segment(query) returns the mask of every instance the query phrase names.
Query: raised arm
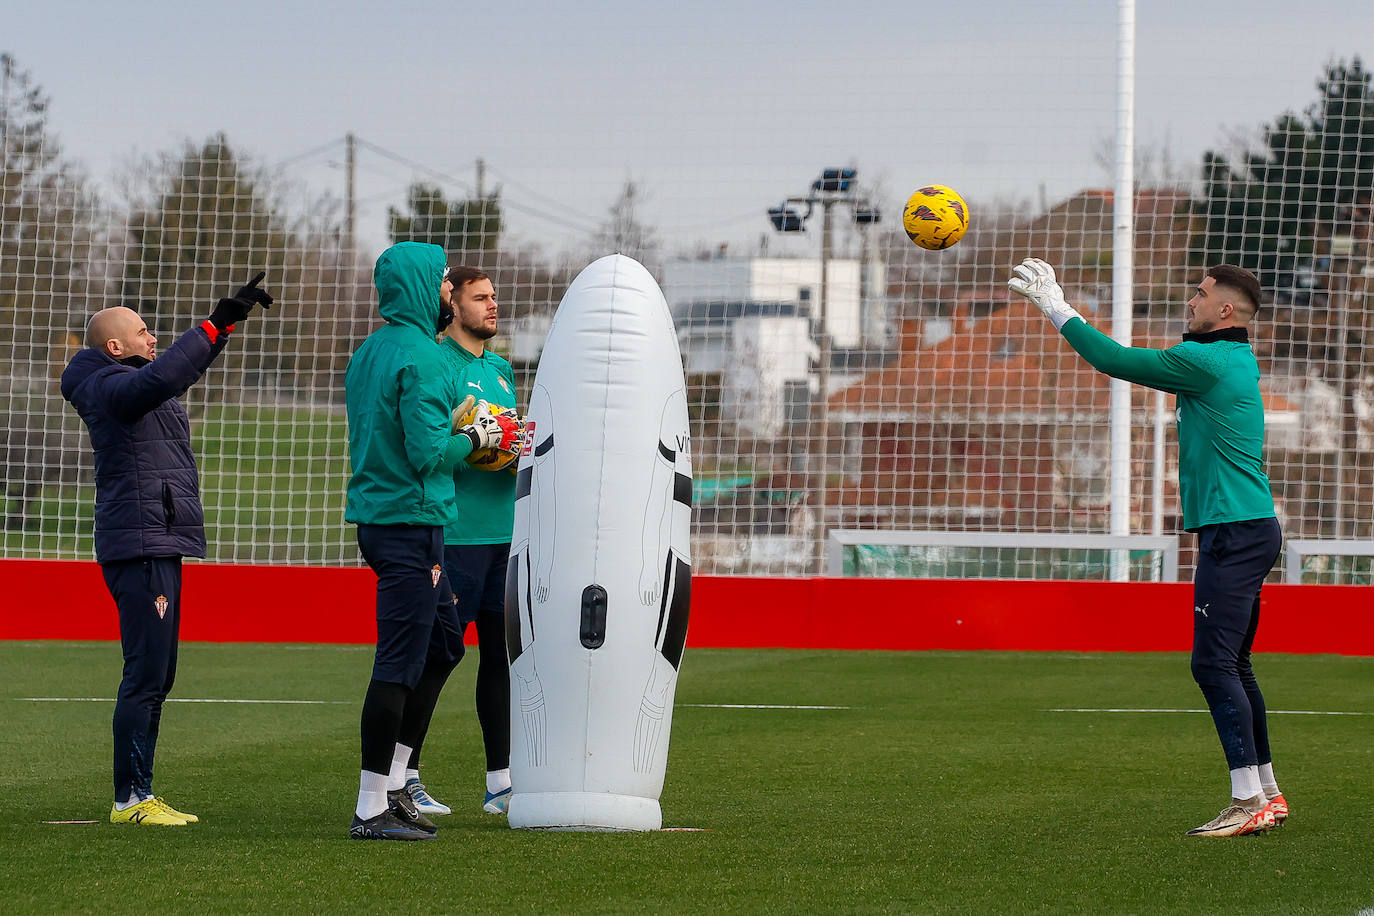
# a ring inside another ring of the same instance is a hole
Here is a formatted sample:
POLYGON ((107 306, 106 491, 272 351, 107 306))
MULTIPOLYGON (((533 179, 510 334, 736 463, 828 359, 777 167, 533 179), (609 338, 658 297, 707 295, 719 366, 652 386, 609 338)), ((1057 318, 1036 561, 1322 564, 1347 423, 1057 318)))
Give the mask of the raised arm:
POLYGON ((1034 304, 1056 327, 1075 350, 1094 368, 1110 376, 1172 393, 1203 394, 1216 383, 1216 377, 1197 366, 1175 349, 1162 350, 1124 346, 1093 328, 1066 300, 1051 265, 1040 259, 1028 258, 1015 268, 1008 287, 1034 304))

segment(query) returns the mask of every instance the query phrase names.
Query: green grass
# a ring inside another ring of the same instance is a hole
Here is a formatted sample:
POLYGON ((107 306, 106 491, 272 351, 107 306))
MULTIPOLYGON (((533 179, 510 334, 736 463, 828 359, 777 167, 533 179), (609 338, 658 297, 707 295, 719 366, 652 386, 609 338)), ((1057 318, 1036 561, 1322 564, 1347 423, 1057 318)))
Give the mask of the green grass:
MULTIPOLYGON (((192 418, 193 446, 198 458, 211 558, 220 562, 336 565, 358 561, 352 526, 344 524, 343 511, 349 472, 346 419, 341 411, 217 405, 192 418)), ((28 529, 0 531, 0 556, 29 558, 83 558, 93 556, 94 485, 53 483, 46 485, 26 509, 33 524, 28 529)))
POLYGON ((1265 656, 1260 673, 1274 709, 1358 711, 1362 716, 1272 716, 1279 778, 1295 810, 1290 825, 1267 836, 1229 840, 1186 839, 1182 832, 1216 814, 1228 794, 1224 763, 1207 715, 1055 713, 1057 707, 1200 707, 1185 657, 1173 654, 864 653, 719 650, 688 651, 679 688, 663 805, 665 824, 708 831, 621 835, 513 831, 478 809, 482 762, 472 703, 473 659, 461 665, 438 709, 425 755, 425 779, 437 796, 457 807, 432 844, 358 843, 344 838, 357 787, 358 712, 371 661, 368 648, 186 644, 175 696, 324 700, 317 706, 172 704, 165 715, 156 788, 203 823, 176 830, 109 826, 109 703, 34 703, 18 697, 108 697, 119 679, 119 652, 114 643, 0 643, 5 729, 0 733, 1 899, 14 911, 394 912, 409 908, 448 912, 915 912, 1346 913, 1374 905, 1374 820, 1367 787, 1374 768, 1374 658, 1265 656), (845 705, 837 710, 699 708, 691 703, 845 705), (99 824, 55 827, 42 821, 87 818, 99 824))

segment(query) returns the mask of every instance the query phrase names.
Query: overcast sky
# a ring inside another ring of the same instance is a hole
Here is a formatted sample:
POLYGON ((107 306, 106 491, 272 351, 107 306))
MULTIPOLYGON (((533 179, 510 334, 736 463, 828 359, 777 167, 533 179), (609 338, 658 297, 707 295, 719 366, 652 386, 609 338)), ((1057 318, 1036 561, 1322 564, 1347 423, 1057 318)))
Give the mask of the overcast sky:
MULTIPOLYGON (((342 138, 347 133, 444 176, 450 194, 471 191, 477 157, 487 160, 489 184, 502 186, 512 237, 556 251, 573 247, 597 225, 627 178, 642 184, 644 217, 657 225, 669 250, 724 241, 748 249, 767 231, 766 207, 805 190, 822 166, 854 164, 892 214, 914 187, 933 182, 955 185, 976 207, 980 200, 1064 195, 1082 186, 1111 185, 1096 153, 1115 130, 1117 4, 1107 0, 811 3, 788 0, 433 3, 242 1, 227 4, 0 0, 5 26, 1 44, 51 97, 50 125, 72 157, 105 187, 133 155, 169 151, 223 130, 237 149, 313 189, 343 195, 342 138)), ((1139 0, 1137 14, 1137 141, 1191 167, 1203 150, 1315 99, 1314 84, 1327 60, 1356 56, 1374 64, 1374 3, 1351 0, 1139 0)), ((402 203, 408 182, 433 175, 365 148, 358 161, 359 231, 365 243, 384 245, 386 205, 402 203)))

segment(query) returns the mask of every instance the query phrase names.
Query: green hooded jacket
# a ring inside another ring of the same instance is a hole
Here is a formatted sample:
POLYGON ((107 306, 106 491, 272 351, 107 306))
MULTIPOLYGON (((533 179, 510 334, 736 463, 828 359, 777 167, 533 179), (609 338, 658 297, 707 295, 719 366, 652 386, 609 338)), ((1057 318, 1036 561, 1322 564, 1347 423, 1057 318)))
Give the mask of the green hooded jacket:
POLYGON ((379 311, 387 324, 370 335, 349 360, 345 384, 352 476, 348 485, 345 520, 354 524, 442 526, 453 520, 455 501, 453 469, 472 449, 468 437, 451 435, 451 411, 457 404, 455 380, 435 338, 446 255, 440 246, 404 241, 385 250, 375 263, 374 280, 379 298, 379 311))

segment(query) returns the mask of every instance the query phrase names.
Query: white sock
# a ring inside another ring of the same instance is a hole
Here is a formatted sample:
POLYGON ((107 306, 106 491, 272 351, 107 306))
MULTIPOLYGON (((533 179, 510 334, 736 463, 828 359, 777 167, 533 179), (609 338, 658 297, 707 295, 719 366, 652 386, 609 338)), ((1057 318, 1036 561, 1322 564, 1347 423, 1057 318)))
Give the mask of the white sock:
POLYGON ((512 786, 509 767, 499 770, 487 771, 486 776, 486 791, 492 794, 496 794, 510 788, 512 786))
POLYGON ((1259 774, 1259 767, 1253 765, 1236 768, 1230 771, 1233 799, 1249 799, 1263 794, 1259 774))
POLYGON ((398 742, 395 747, 393 754, 393 758, 387 783, 387 790, 394 791, 404 788, 407 768, 413 749, 398 742))
POLYGON ((412 779, 419 781, 419 770, 407 767, 405 771, 405 777, 407 782, 412 779))
POLYGON ((122 811, 132 807, 144 801, 137 792, 131 792, 128 800, 122 803, 116 801, 115 805, 116 809, 122 811))
POLYGON ((387 775, 366 770, 361 770, 359 798, 355 812, 360 819, 366 820, 376 816, 387 810, 389 806, 386 795, 387 775))
POLYGON ((1267 797, 1271 798, 1281 793, 1276 781, 1273 770, 1273 766, 1272 763, 1261 764, 1258 769, 1261 785, 1267 797))

